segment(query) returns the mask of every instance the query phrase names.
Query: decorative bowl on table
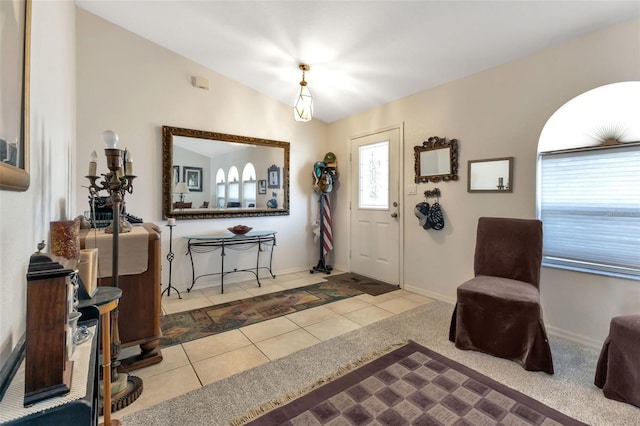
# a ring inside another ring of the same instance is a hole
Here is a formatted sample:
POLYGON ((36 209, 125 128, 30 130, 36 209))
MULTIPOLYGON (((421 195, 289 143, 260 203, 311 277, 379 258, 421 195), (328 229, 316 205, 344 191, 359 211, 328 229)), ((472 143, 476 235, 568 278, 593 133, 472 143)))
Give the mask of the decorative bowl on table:
POLYGON ((227 229, 234 234, 238 235, 242 235, 247 233, 253 228, 243 225, 237 225, 235 226, 227 229))

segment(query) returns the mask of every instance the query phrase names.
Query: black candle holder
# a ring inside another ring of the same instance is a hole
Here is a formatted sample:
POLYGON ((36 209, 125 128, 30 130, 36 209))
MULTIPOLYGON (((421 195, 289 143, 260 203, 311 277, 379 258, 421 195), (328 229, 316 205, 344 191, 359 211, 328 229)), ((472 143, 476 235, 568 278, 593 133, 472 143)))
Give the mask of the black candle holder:
POLYGON ((172 263, 174 259, 174 254, 172 250, 172 231, 175 224, 167 224, 166 226, 170 228, 169 251, 166 258, 169 263, 169 275, 168 286, 162 291, 161 296, 166 292, 168 297, 172 294, 170 294, 172 287, 176 291, 179 299, 182 299, 181 295, 178 289, 172 286, 172 263))

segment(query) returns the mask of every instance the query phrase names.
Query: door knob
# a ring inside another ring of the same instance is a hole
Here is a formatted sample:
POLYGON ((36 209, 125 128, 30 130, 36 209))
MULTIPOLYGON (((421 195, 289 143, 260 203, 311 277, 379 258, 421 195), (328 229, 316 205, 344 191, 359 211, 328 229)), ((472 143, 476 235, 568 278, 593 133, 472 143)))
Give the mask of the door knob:
POLYGON ((391 216, 392 218, 396 218, 398 217, 398 213, 396 212, 392 213, 391 216))

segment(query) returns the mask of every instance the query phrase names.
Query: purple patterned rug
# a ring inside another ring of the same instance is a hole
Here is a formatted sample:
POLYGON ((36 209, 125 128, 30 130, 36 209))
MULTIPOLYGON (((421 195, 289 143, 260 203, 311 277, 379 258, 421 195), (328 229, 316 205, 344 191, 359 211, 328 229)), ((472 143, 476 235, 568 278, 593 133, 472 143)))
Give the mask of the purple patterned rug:
MULTIPOLYGON (((287 425, 427 425, 584 425, 584 424, 465 366, 413 342, 379 357, 373 361, 286 404, 272 410, 248 423, 253 426, 287 425)), ((262 413, 259 409, 236 424, 262 413)))

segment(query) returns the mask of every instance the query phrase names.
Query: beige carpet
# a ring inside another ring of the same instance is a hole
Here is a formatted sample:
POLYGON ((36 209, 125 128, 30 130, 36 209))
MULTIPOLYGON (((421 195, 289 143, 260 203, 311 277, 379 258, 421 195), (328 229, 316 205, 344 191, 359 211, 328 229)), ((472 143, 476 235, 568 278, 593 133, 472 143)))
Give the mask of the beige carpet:
POLYGON ((598 351, 556 338, 551 339, 556 374, 552 376, 539 372, 527 372, 515 363, 476 352, 457 350, 448 339, 449 322, 453 306, 442 302, 433 302, 316 345, 280 359, 233 376, 123 418, 124 425, 227 425, 235 418, 277 397, 309 387, 319 380, 332 375, 337 369, 392 345, 411 340, 478 371, 503 384, 517 390, 583 422, 595 425, 638 425, 640 408, 607 399, 593 384, 598 351))

